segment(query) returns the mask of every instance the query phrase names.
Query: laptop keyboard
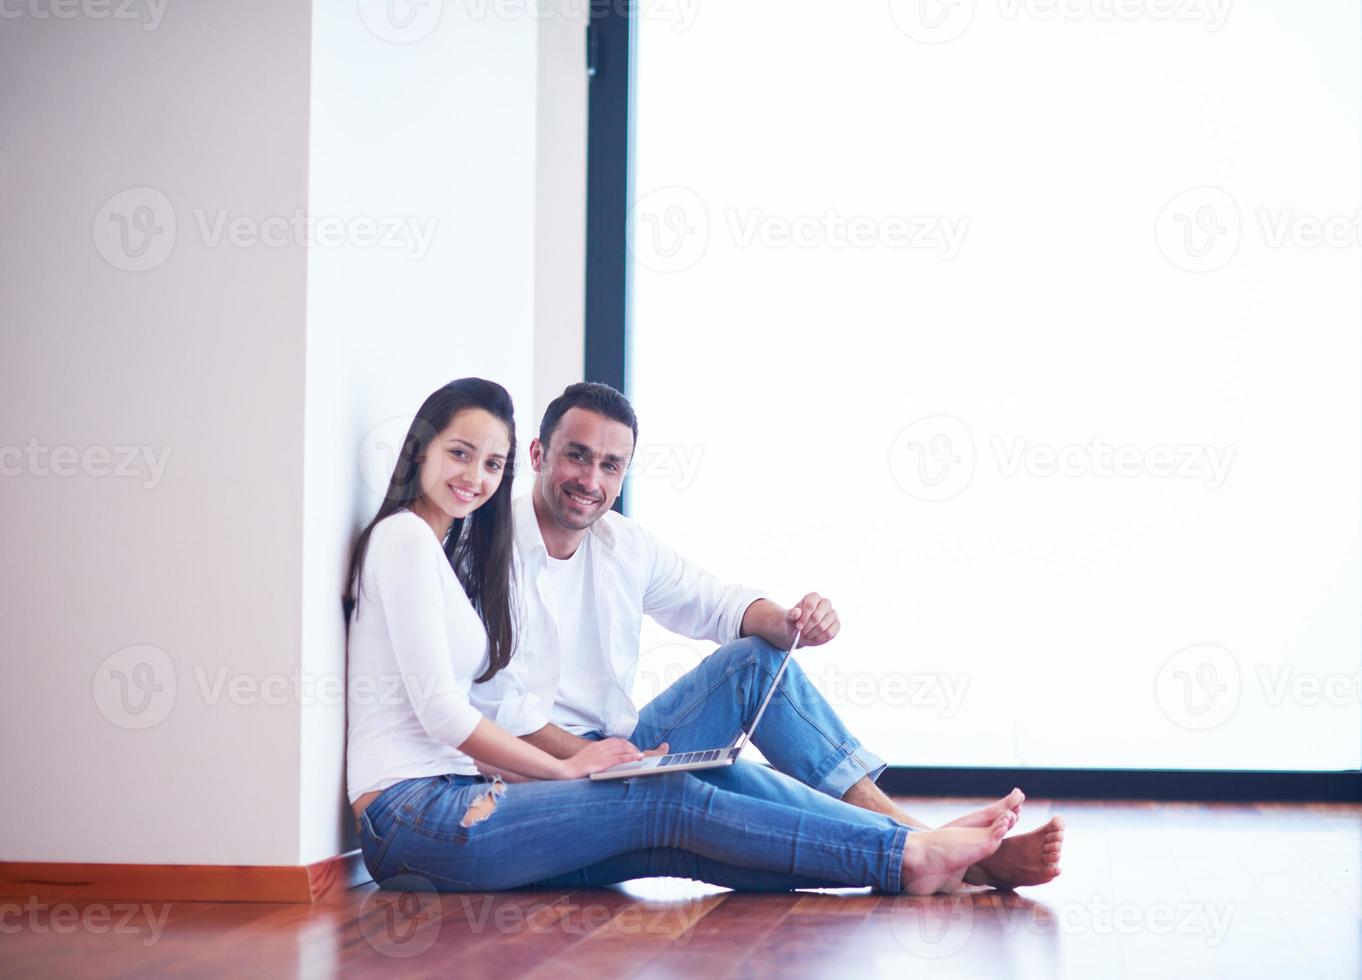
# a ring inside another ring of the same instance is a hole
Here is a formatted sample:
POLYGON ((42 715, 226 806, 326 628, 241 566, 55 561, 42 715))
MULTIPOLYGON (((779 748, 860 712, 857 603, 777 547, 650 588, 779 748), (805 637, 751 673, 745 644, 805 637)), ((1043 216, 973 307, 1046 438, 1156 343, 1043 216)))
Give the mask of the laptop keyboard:
POLYGON ((726 750, 719 750, 696 751, 684 753, 669 754, 661 758, 658 765, 662 766, 700 762, 716 761, 726 750))

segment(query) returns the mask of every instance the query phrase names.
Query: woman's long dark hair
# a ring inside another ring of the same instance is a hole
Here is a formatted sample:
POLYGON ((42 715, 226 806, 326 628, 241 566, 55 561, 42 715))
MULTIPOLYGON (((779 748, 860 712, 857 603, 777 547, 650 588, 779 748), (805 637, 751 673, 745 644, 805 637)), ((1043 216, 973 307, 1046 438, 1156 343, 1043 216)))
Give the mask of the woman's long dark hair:
POLYGON ((511 589, 513 545, 511 498, 516 446, 512 399, 503 387, 493 382, 474 377, 455 380, 434 392, 424 401, 407 432, 381 507, 357 539, 352 552, 344 604, 347 615, 358 603, 363 564, 372 531, 379 522, 412 504, 423 495, 419 471, 431 443, 447 426, 457 412, 472 408, 483 409, 503 421, 510 432, 510 446, 500 484, 493 495, 467 518, 455 520, 442 546, 454 572, 484 624, 488 634, 487 667, 475 682, 486 682, 510 662, 514 644, 511 589))

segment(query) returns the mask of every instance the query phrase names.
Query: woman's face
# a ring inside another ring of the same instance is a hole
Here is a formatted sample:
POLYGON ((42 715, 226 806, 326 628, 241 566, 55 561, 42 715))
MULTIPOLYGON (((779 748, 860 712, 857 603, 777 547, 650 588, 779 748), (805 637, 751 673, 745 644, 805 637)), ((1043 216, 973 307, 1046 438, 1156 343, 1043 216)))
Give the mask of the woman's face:
POLYGON ((427 447, 420 471, 420 480, 425 502, 454 520, 465 518, 494 495, 501 483, 510 449, 510 434, 505 422, 483 409, 471 408, 456 412, 449 424, 427 447))

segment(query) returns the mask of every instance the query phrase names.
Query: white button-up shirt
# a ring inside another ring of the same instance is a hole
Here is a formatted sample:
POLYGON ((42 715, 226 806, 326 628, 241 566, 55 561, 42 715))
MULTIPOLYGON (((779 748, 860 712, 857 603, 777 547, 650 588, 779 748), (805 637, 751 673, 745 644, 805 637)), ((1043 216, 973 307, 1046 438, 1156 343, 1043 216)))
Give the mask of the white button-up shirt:
POLYGON ((591 580, 587 586, 594 601, 594 630, 600 642, 599 651, 575 651, 567 658, 562 646, 576 637, 561 637, 546 595, 545 574, 549 558, 534 511, 531 494, 516 499, 514 507, 516 566, 517 643, 511 663, 489 682, 472 686, 471 701, 484 714, 515 735, 531 734, 554 720, 554 708, 561 672, 567 665, 587 662, 594 656, 605 671, 601 702, 589 719, 595 729, 612 736, 629 737, 637 724, 638 712, 631 695, 640 654, 642 618, 647 614, 667 629, 685 636, 723 644, 739 638, 745 610, 765 593, 747 587, 723 584, 713 575, 685 559, 629 518, 611 511, 591 525, 591 580))

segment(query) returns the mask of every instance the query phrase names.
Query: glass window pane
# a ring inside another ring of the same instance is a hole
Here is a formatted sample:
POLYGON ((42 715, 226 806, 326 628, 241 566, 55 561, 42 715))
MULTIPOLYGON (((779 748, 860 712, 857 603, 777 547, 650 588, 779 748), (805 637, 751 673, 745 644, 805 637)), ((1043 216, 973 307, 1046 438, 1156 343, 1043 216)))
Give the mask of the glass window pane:
MULTIPOLYGON (((685 5, 640 4, 630 385, 643 430, 631 491, 634 516, 720 576, 767 586, 787 605, 810 589, 831 597, 845 622, 840 638, 799 658, 861 738, 895 764, 1270 769, 1357 769, 1362 751, 1359 687, 1362 475, 1362 252, 1358 238, 1362 149, 1362 27, 1356 3, 1200 2, 1173 4, 833 3, 745 0, 678 16, 685 5)), ((637 695, 646 699, 706 648, 649 627, 637 695)))

